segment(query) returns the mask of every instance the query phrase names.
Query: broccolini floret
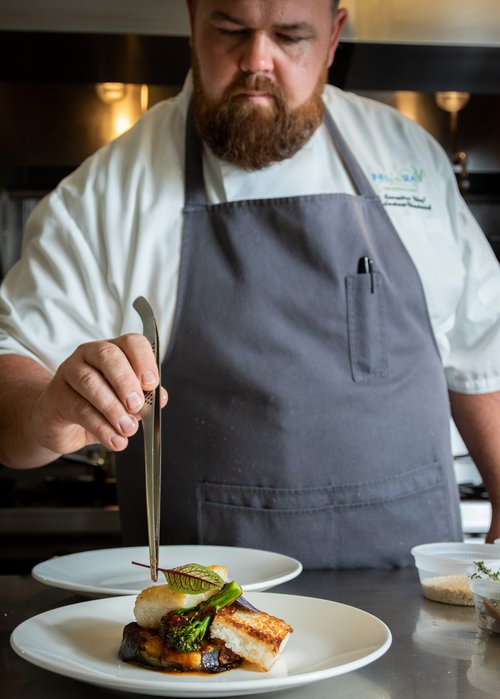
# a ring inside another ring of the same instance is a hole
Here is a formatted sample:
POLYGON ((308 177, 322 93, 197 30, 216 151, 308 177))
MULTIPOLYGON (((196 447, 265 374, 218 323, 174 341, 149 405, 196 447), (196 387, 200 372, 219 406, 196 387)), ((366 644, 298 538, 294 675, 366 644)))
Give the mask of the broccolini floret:
POLYGON ((242 587, 235 581, 226 584, 215 595, 191 609, 183 609, 170 612, 162 617, 160 624, 159 635, 170 647, 182 652, 196 651, 200 649, 206 634, 215 615, 218 611, 236 601, 242 595, 242 587))

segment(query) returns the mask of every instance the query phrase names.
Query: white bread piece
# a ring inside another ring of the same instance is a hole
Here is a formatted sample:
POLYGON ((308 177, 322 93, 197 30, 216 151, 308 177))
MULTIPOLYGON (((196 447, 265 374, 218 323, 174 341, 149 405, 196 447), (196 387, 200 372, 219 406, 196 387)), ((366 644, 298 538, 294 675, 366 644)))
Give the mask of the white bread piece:
MULTIPOLYGON (((163 616, 169 612, 180 609, 189 609, 208 599, 219 591, 216 589, 206 592, 197 594, 187 594, 178 592, 174 590, 167 584, 155 585, 145 589, 137 596, 134 608, 134 615, 137 622, 141 627, 148 629, 158 629, 160 625, 160 621, 163 616)), ((220 575, 224 582, 228 582, 228 569, 224 566, 213 565, 208 567, 220 575)))
POLYGON ((293 631, 292 627, 282 620, 263 612, 253 612, 237 604, 233 604, 223 609, 215 615, 210 628, 210 633, 213 638, 222 640, 228 648, 248 661, 256 665, 263 671, 268 671, 284 649, 290 635, 293 631))

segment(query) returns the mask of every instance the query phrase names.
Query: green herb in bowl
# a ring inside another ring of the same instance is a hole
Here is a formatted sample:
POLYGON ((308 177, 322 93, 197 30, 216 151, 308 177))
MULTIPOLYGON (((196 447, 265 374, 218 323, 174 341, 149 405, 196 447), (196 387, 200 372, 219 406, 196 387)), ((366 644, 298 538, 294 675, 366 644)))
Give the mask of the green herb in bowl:
POLYGON ((478 561, 473 563, 475 564, 477 571, 471 574, 471 579, 483 579, 486 577, 494 581, 500 582, 500 571, 494 571, 489 568, 485 565, 484 561, 478 561))

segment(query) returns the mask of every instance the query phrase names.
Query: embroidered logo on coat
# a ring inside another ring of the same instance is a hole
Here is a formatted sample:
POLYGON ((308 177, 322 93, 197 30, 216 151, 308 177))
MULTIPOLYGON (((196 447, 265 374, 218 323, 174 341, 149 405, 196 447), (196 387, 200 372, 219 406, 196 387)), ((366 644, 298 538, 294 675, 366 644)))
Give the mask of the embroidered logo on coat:
POLYGON ((424 170, 414 167, 404 168, 394 173, 374 172, 371 173, 371 178, 374 185, 380 194, 383 205, 389 207, 398 207, 428 210, 432 210, 432 206, 427 197, 422 191, 425 173, 424 170))

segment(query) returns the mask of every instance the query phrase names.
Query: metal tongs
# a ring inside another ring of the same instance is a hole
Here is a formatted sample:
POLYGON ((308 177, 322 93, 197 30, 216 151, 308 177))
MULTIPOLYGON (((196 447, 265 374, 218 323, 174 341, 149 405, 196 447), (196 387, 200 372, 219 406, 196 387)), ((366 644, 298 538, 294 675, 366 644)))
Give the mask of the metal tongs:
POLYGON ((140 296, 133 301, 133 306, 141 318, 143 325, 143 333, 152 346, 156 361, 160 380, 157 389, 145 393, 145 401, 141 414, 144 438, 147 521, 151 580, 156 582, 158 578, 158 566, 160 523, 161 460, 161 416, 160 393, 161 380, 159 344, 157 326, 153 311, 149 303, 144 297, 140 296))

